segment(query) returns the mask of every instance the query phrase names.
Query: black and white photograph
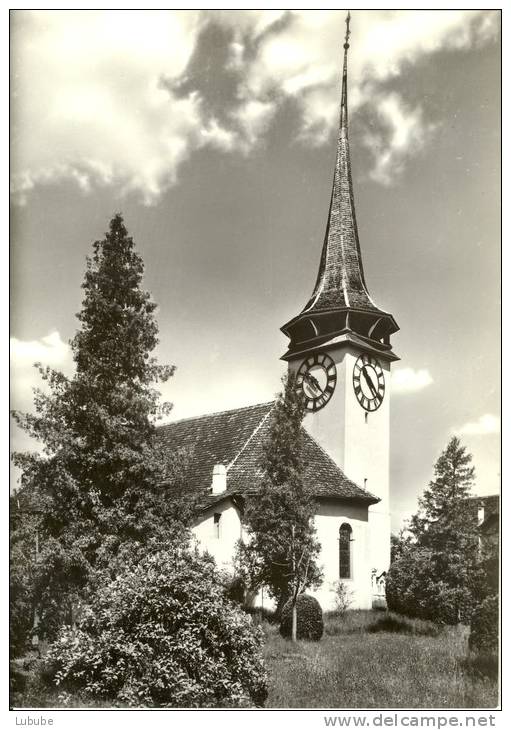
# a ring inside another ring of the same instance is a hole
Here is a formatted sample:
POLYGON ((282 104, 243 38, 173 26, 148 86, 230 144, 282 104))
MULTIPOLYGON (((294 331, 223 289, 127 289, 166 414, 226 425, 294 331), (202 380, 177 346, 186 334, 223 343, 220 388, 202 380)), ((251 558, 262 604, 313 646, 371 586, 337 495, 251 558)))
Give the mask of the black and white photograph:
MULTIPOLYGON (((501 199, 501 9, 68 9, 9 10, 10 120, 10 253, 9 644, 9 721, 18 725, 75 724, 83 714, 102 728, 128 720, 129 711, 167 710, 164 728, 221 718, 201 711, 317 710, 300 716, 298 728, 357 723, 398 727, 402 710, 412 719, 431 709, 434 729, 459 715, 459 727, 498 726, 501 698, 501 199)), ((221 722, 284 723, 287 716, 230 714, 221 722)))

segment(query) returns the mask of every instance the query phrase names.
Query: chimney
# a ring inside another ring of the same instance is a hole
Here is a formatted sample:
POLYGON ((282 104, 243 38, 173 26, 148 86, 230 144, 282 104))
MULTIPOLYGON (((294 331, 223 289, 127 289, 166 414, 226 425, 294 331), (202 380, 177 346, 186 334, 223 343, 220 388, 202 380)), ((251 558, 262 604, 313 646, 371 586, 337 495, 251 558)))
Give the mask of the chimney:
POLYGON ((220 494, 226 490, 226 467, 222 464, 217 464, 213 466, 213 471, 211 487, 211 493, 215 495, 216 494, 220 494))
POLYGON ((485 513, 484 502, 480 502, 478 506, 478 512, 477 517, 479 527, 484 521, 485 517, 485 513))

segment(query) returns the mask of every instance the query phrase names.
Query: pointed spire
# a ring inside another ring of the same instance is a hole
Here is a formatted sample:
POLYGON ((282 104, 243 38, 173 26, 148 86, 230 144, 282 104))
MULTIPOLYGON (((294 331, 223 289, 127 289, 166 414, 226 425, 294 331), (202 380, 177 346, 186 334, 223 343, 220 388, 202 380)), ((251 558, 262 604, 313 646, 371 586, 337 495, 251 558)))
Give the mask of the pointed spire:
POLYGON ((350 16, 349 11, 346 20, 346 33, 345 37, 340 118, 334 179, 326 232, 316 287, 304 311, 350 307, 377 310, 368 293, 365 282, 356 220, 348 136, 348 110, 347 65, 350 31, 350 16))
POLYGON ((291 349, 299 331, 307 331, 307 326, 294 327, 308 319, 317 339, 326 328, 332 332, 349 329, 365 337, 382 339, 381 331, 387 341, 389 333, 397 331, 398 327, 391 315, 378 308, 372 301, 367 289, 363 268, 356 218, 348 137, 348 78, 347 73, 351 15, 348 10, 344 43, 341 102, 335 171, 325 236, 317 279, 313 294, 300 314, 281 329, 292 338, 291 349), (328 318, 328 328, 324 317, 328 314, 337 316, 328 318))
POLYGON ((348 51, 350 46, 349 43, 349 39, 351 32, 349 27, 351 18, 349 9, 346 18, 346 32, 344 46, 344 59, 343 64, 342 87, 341 104, 340 125, 340 129, 345 131, 347 136, 348 124, 348 113, 347 90, 347 65, 348 51))

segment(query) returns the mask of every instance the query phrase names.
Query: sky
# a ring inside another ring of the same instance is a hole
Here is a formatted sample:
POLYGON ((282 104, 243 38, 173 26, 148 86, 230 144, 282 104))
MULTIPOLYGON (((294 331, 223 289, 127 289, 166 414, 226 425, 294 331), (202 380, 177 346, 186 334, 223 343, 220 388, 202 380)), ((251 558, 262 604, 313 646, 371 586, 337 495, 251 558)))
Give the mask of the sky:
MULTIPOLYGON (((33 386, 40 385, 32 363, 42 361, 71 375, 73 367, 68 341, 77 330, 85 259, 115 213, 121 212, 146 266, 144 284, 158 304, 159 360, 178 366, 175 375, 161 390, 174 405, 172 419, 267 401, 280 389, 286 340, 279 328, 301 310, 315 287, 334 169, 345 11, 180 11, 13 11, 11 15, 11 407, 30 410, 33 386)), ((348 75, 351 156, 358 224, 367 286, 376 305, 393 314, 401 329, 393 338, 393 351, 402 359, 393 366, 391 413, 391 507, 395 531, 416 508, 417 498, 432 477, 432 466, 452 435, 458 434, 474 457, 477 495, 497 493, 500 480, 500 21, 498 11, 454 10, 352 11, 348 75)), ((13 428, 12 449, 32 448, 25 435, 13 428)))

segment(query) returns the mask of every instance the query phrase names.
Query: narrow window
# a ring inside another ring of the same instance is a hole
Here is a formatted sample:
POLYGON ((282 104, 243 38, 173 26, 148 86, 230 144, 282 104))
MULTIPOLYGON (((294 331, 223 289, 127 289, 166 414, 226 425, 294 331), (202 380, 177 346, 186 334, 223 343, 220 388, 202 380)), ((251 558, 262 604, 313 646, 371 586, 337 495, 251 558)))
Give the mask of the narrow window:
POLYGON ((219 539, 220 537, 220 531, 221 513, 214 513, 213 528, 214 526, 213 533, 214 538, 219 539))
POLYGON ((352 577, 351 562, 352 562, 351 557, 352 527, 348 524, 343 522, 339 530, 339 579, 349 579, 352 577))

